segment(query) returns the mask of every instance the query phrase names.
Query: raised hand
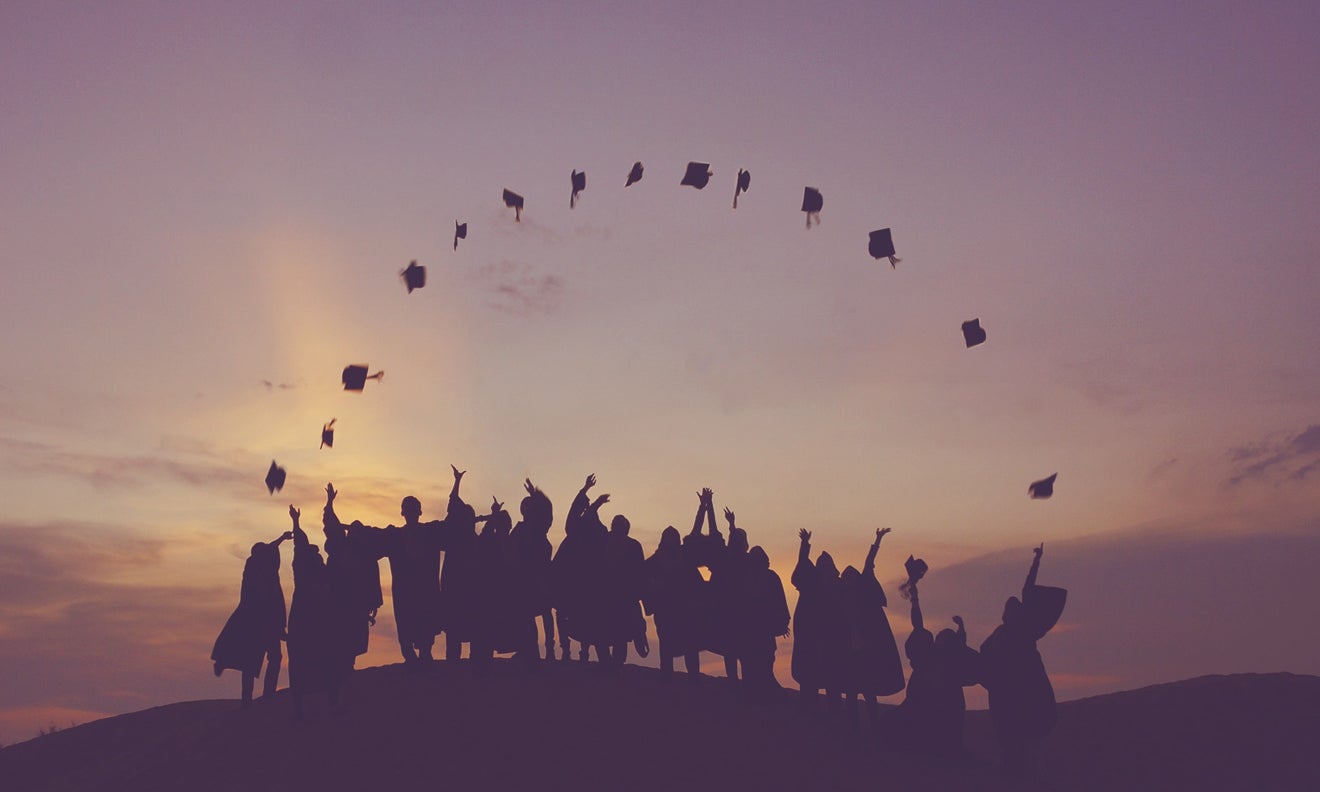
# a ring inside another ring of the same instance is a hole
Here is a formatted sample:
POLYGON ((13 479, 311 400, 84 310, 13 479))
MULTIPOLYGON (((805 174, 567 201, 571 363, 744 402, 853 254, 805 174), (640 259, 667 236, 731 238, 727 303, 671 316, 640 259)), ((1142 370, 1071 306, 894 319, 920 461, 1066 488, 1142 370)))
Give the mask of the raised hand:
POLYGON ((327 495, 327 504, 332 504, 338 492, 333 488, 333 483, 327 483, 325 490, 327 495))
POLYGON ((289 505, 289 513, 295 525, 298 523, 300 516, 300 510, 296 509, 293 505, 289 505))
POLYGON ((704 488, 698 492, 699 500, 703 505, 710 506, 713 498, 713 491, 709 488, 704 488))
POLYGON ((728 523, 730 530, 734 529, 735 523, 735 513, 727 507, 724 510, 724 515, 728 523))
POLYGON ((951 620, 960 627, 964 627, 964 623, 962 617, 958 615, 954 615, 951 620))
POLYGON ((530 480, 530 478, 526 478, 524 484, 524 488, 529 495, 535 495, 538 491, 534 484, 530 480))
POLYGON ((1040 545, 1033 549, 1033 552, 1036 559, 1039 560, 1043 552, 1043 541, 1040 545))
POLYGON ((467 471, 461 471, 457 469, 458 468, 451 463, 451 468, 453 476, 455 483, 459 483, 467 471))
POLYGON ((494 514, 499 512, 503 510, 503 504, 497 500, 496 496, 492 496, 492 500, 491 513, 494 514))
POLYGON ((281 535, 280 540, 282 541, 291 540, 293 537, 293 531, 286 531, 281 535))
POLYGON ((596 478, 594 473, 587 476, 583 487, 581 491, 585 493, 596 485, 596 478))
POLYGON ((590 508, 597 509, 609 501, 611 496, 607 493, 598 496, 592 504, 590 508))
POLYGON ((887 527, 876 530, 875 544, 879 545, 883 536, 891 532, 893 528, 887 527))
POLYGON ((800 529, 799 534, 800 541, 804 544, 810 544, 811 536, 812 536, 811 532, 805 529, 800 529))

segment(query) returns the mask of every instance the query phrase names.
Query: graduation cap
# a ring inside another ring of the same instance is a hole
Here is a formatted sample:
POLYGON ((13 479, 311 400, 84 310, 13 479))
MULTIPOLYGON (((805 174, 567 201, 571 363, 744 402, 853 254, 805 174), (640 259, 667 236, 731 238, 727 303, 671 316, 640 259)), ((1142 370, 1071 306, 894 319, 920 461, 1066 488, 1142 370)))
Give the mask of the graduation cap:
POLYGON ((687 166, 685 174, 680 184, 684 186, 691 186, 699 190, 704 188, 708 184, 710 179, 713 174, 708 163, 689 162, 687 166))
POLYGON ((637 182, 640 181, 643 175, 643 164, 639 161, 634 163, 628 175, 625 187, 628 187, 637 182))
MULTIPOLYGON (((875 259, 888 258, 891 264, 891 268, 902 261, 896 255, 890 228, 870 232, 868 251, 875 259)), ((804 199, 804 207, 803 211, 807 211, 804 199)))
POLYGON ((910 554, 904 565, 908 578, 900 587, 900 594, 906 599, 911 599, 911 592, 913 588, 924 576, 928 570, 928 564, 922 559, 916 559, 910 554))
POLYGON ((823 207, 823 197, 818 189, 811 187, 804 188, 804 194, 801 211, 807 214, 806 227, 810 229, 813 216, 819 226, 820 221, 819 213, 823 207))
POLYGON ((417 264, 414 259, 406 269, 400 273, 405 282, 408 294, 415 289, 419 289, 424 287, 426 282, 426 267, 417 264))
POLYGON ((370 379, 379 380, 383 378, 383 370, 368 376, 368 365, 350 365, 344 368, 342 375, 342 380, 345 390, 354 391, 362 391, 365 386, 365 380, 370 379))
POLYGON ((334 434, 334 425, 337 419, 332 418, 330 422, 324 424, 321 434, 321 446, 318 448, 323 448, 328 446, 333 448, 334 434))
POLYGON ((986 331, 979 325, 979 318, 964 322, 961 326, 967 349, 976 346, 985 342, 987 337, 986 331))
POLYGON ((270 494, 277 490, 281 490, 284 485, 286 478, 286 472, 283 468, 278 466, 273 459, 265 479, 265 483, 270 494))
POLYGON ((1053 494, 1053 486, 1057 476, 1057 472, 1044 479, 1032 483, 1029 487, 1029 494, 1032 499, 1049 499, 1053 494))
POLYGON ((453 249, 456 250, 460 239, 465 239, 467 235, 467 223, 458 223, 456 220, 453 244, 453 249))
POLYGON ((748 190, 750 183, 750 172, 742 169, 739 169, 733 201, 733 208, 737 209, 738 195, 748 190))
POLYGON ((510 207, 515 209, 515 220, 520 221, 521 212, 524 206, 524 197, 507 189, 503 189, 503 201, 506 207, 510 207))
POLYGON ((586 179, 585 172, 581 172, 573 170, 571 174, 571 181, 572 191, 570 201, 570 209, 574 208, 579 192, 585 189, 586 183, 586 179))

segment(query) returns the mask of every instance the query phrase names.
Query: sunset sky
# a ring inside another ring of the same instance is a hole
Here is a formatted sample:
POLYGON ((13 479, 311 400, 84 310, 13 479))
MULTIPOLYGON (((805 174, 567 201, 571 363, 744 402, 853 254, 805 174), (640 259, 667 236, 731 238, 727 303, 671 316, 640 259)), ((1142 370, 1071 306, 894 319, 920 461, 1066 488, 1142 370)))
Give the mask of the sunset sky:
MULTIPOLYGON (((528 475, 553 498, 557 523, 588 472, 650 553, 666 524, 688 529, 703 485, 768 552, 787 585, 800 527, 842 562, 860 564, 876 527, 893 526, 879 560, 900 642, 910 627, 896 585, 909 552, 932 566, 921 592, 928 622, 961 613, 978 645, 1022 582, 1036 542, 1046 543, 1040 582, 1070 588, 1068 612, 1040 648, 1062 699, 1212 673, 1320 670, 1320 99, 1320 3, 866 3, 503 3, 452 10, 433 3, 3 3, 0 13, 0 589, 0 744, 30 738, 40 729, 185 699, 236 697, 238 678, 211 676, 210 645, 236 601, 246 548, 286 531, 291 502, 317 535, 325 482, 336 482, 340 515, 387 525, 405 494, 421 497, 426 518, 443 516, 451 462, 468 471, 463 492, 479 510, 495 495, 515 505, 528 475), (339 372, 351 362, 387 372, 359 395, 342 391, 339 372), (868 256, 868 232, 892 227, 900 265, 868 256), (688 160, 710 161, 715 177, 703 192, 678 185, 688 160), (805 185, 824 194, 820 226, 806 230, 800 206, 805 185), (413 259, 428 267, 428 286, 408 295, 397 274, 413 259), (269 496, 262 480, 272 458, 289 470, 285 490, 269 496), (1033 502, 1026 485, 1057 471, 1055 497, 1033 502), (959 324, 978 316, 989 337, 966 350, 959 324), (499 201, 505 187, 527 196, 521 223, 499 201), (588 188, 570 211, 570 171, 585 170, 588 188), (750 191, 730 208, 738 168, 752 172, 750 191), (338 418, 334 449, 317 450, 322 423, 338 418), (633 161, 645 163, 643 181, 623 189, 633 161), (469 223, 468 238, 452 250, 453 221, 469 223)), ((397 661, 392 620, 374 627, 369 664, 397 661)), ((789 642, 781 642, 779 679, 788 685, 789 642)))

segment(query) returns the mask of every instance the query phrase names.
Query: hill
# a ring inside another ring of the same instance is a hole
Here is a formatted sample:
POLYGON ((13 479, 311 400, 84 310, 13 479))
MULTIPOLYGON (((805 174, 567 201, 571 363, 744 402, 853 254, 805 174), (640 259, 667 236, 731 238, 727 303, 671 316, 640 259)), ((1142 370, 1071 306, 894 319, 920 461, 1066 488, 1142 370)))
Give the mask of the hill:
MULTIPOLYGON (((1000 777, 987 713, 968 713, 967 742, 973 757, 960 768, 933 767, 892 749, 864 730, 855 736, 835 719, 801 714, 792 690, 764 703, 743 702, 722 678, 666 679, 655 670, 630 666, 617 676, 602 675, 595 665, 549 664, 531 675, 501 661, 488 676, 474 677, 466 663, 412 676, 396 665, 356 671, 336 713, 313 697, 305 722, 295 722, 287 690, 244 711, 234 700, 184 702, 93 722, 0 749, 0 788, 8 790, 349 790, 408 783, 436 789, 629 790, 673 789, 830 790, 890 788, 948 790, 1022 789, 1000 777)), ((1035 779, 1025 788, 1071 790, 1235 790, 1320 788, 1320 762, 1314 754, 1320 699, 1320 677, 1285 674, 1252 674, 1201 678, 1065 703, 1035 779)))

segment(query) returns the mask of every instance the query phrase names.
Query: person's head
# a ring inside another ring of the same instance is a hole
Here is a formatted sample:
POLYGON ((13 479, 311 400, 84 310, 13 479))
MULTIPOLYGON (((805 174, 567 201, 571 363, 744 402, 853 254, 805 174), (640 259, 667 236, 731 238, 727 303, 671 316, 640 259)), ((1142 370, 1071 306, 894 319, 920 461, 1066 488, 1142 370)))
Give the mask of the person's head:
POLYGON ((957 648, 960 642, 957 632, 949 628, 945 628, 938 633, 935 638, 935 646, 939 651, 944 652, 950 651, 957 648))
POLYGON ((667 526, 662 533, 658 549, 669 552, 675 552, 681 549, 681 537, 679 531, 672 526, 667 526))
POLYGON ((542 531, 548 531, 553 522, 553 512, 551 502, 544 494, 537 490, 534 494, 530 494, 522 499, 520 503, 520 511, 524 524, 542 531))
POLYGON ((860 572, 850 564, 843 571, 840 577, 842 583, 849 587, 855 586, 860 580, 860 572))
POLYGON ((817 559, 816 566, 820 579, 830 581, 837 580, 839 576, 839 572, 831 555, 827 552, 821 552, 817 559))
POLYGON ((1002 620, 1004 624, 1008 625, 1017 623, 1020 618, 1022 606, 1021 602, 1015 595, 1006 601, 1003 611, 1002 620))
POLYGON ((490 531, 497 536, 505 536, 509 534, 512 526, 512 522, 511 517, 507 511, 502 509, 493 513, 488 519, 486 525, 486 530, 490 531))
POLYGON ((736 527, 730 530, 730 534, 728 546, 731 551, 738 554, 745 554, 748 550, 748 538, 746 532, 742 529, 736 527))
POLYGON ((420 518, 422 511, 420 500, 414 496, 409 495, 403 499, 401 505, 401 513, 407 524, 415 524, 420 518))
POLYGON ((624 515, 620 514, 615 516, 611 523, 610 532, 625 537, 629 535, 630 529, 630 522, 624 515))
POLYGON ((258 542, 253 545, 250 550, 250 557, 255 558, 262 558, 266 556, 268 547, 265 543, 258 542))
POLYGON ((760 570, 769 570, 770 566, 770 562, 767 552, 760 546, 754 546, 748 553, 748 560, 752 568, 760 570))
POLYGON ((450 498, 446 522, 457 530, 469 534, 475 533, 476 526, 475 511, 470 505, 458 498, 450 498))
POLYGON ((914 664, 922 664, 934 649, 935 641, 929 630, 916 630, 910 635, 905 644, 905 652, 914 664))

